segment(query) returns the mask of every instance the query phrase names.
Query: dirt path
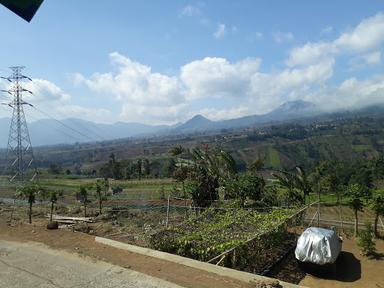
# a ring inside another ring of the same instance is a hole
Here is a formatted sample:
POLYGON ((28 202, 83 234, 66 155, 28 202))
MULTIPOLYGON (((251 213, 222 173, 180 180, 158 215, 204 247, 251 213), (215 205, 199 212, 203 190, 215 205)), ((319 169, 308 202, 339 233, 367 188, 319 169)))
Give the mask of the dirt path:
POLYGON ((150 276, 101 261, 95 261, 89 258, 80 257, 75 254, 65 252, 61 250, 54 250, 42 244, 33 242, 23 243, 0 240, 0 287, 14 288, 21 287, 71 288, 75 287, 92 288, 154 288, 158 287, 171 288, 182 288, 181 286, 150 276))
POLYGON ((209 288, 218 287, 227 288, 225 287, 247 288, 254 287, 254 285, 229 278, 219 276, 215 274, 177 264, 170 262, 141 255, 96 243, 93 236, 81 233, 77 233, 62 229, 58 230, 46 230, 43 225, 46 221, 32 225, 21 223, 11 227, 5 223, 0 221, 0 239, 5 240, 23 242, 32 241, 42 243, 54 249, 61 249, 82 256, 91 257, 92 259, 99 260, 123 267, 174 283, 184 287, 194 287, 209 288))

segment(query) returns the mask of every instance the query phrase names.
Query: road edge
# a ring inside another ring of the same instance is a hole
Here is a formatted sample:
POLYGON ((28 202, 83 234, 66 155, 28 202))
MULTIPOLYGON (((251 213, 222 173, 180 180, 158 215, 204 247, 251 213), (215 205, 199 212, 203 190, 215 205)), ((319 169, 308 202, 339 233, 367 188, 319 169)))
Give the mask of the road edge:
POLYGON ((178 264, 187 266, 193 268, 202 270, 222 276, 228 277, 248 283, 258 281, 263 281, 267 282, 274 281, 279 281, 280 285, 285 288, 305 288, 305 286, 301 286, 282 281, 276 279, 237 270, 215 265, 208 263, 160 251, 154 250, 149 248, 145 248, 109 239, 101 237, 95 236, 95 242, 121 249, 134 253, 164 260, 178 264))

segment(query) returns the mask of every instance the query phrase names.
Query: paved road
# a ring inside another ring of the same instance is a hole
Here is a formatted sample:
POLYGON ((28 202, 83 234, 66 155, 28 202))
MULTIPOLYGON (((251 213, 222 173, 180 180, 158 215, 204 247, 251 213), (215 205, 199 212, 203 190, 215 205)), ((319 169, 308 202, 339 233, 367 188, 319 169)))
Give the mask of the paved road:
POLYGON ((169 288, 182 288, 182 287, 163 280, 134 271, 100 261, 94 261, 90 259, 65 252, 54 250, 42 245, 35 243, 19 243, 0 240, 0 288, 25 288, 85 288, 89 287, 96 288, 137 288, 135 287, 146 288, 160 287, 169 288))

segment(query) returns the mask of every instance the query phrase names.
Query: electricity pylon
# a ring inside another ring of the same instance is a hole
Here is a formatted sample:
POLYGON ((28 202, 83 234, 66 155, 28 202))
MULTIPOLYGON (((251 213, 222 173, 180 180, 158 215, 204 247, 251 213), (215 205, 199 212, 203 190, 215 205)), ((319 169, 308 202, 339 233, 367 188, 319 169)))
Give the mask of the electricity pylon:
POLYGON ((25 105, 33 106, 23 100, 22 95, 25 92, 32 94, 32 92, 22 87, 22 81, 25 80, 33 81, 30 78, 21 74, 24 67, 18 66, 9 68, 14 72, 8 77, 0 77, 11 82, 9 90, 0 90, 11 95, 14 99, 9 103, 2 103, 9 106, 13 109, 12 121, 11 119, 7 149, 7 170, 11 172, 12 176, 10 180, 12 182, 22 183, 28 181, 33 181, 36 175, 35 169, 32 169, 34 165, 34 157, 26 120, 23 107, 25 105))

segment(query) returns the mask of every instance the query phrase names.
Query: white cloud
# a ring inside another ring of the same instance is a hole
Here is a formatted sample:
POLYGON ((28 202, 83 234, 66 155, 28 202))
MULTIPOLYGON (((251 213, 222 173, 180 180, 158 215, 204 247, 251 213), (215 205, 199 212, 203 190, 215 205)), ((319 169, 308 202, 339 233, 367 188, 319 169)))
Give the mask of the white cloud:
POLYGON ((188 104, 186 103, 165 106, 147 105, 143 105, 131 103, 126 103, 122 104, 122 109, 119 118, 121 121, 130 122, 138 122, 148 124, 174 124, 180 121, 185 120, 185 116, 187 112, 188 104))
POLYGON ((259 32, 257 32, 254 34, 257 39, 262 39, 263 37, 263 33, 259 32))
POLYGON ((165 106, 171 104, 184 102, 184 96, 182 86, 178 78, 152 72, 150 67, 134 61, 114 51, 110 56, 111 63, 118 69, 118 73, 95 73, 88 79, 79 74, 75 74, 75 81, 86 84, 92 90, 101 93, 108 93, 114 96, 118 100, 131 102, 137 104, 143 105, 147 104, 165 106))
POLYGON ((334 89, 330 88, 319 91, 311 95, 311 99, 321 107, 327 110, 347 109, 351 109, 368 106, 380 103, 384 103, 384 100, 382 96, 384 93, 384 75, 380 75, 364 80, 358 80, 355 78, 350 78, 342 82, 339 86, 334 89))
MULTIPOLYGON (((47 80, 43 79, 33 79, 33 81, 26 81, 20 85, 27 90, 32 92, 32 95, 28 92, 23 92, 23 99, 26 101, 31 102, 31 104, 37 104, 50 102, 50 103, 54 102, 59 103, 64 103, 69 101, 71 97, 67 94, 59 87, 53 83, 47 80)), ((0 89, 6 90, 10 89, 11 85, 8 81, 0 82, 0 89)), ((11 100, 12 96, 8 94, 4 93, 5 94, 1 94, 10 100, 11 100)))
POLYGON ((22 85, 27 89, 34 93, 32 95, 28 93, 24 93, 24 100, 32 102, 36 104, 50 102, 54 102, 63 103, 67 102, 71 99, 70 95, 66 94, 62 89, 53 83, 47 80, 41 79, 33 79, 33 82, 26 82, 22 85))
POLYGON ((329 34, 333 32, 333 27, 331 26, 327 26, 325 27, 321 30, 321 34, 329 34))
MULTIPOLYGON (((350 31, 342 34, 333 41, 325 42, 306 43, 305 45, 292 49, 286 62, 287 66, 306 65, 320 61, 325 58, 333 57, 339 54, 352 53, 365 53, 379 48, 384 42, 384 14, 379 13, 374 16, 363 20, 356 27, 350 31)), ((377 61, 378 53, 370 60, 377 61)))
POLYGON ((280 32, 276 32, 273 36, 275 42, 281 44, 279 43, 290 42, 294 40, 294 37, 292 33, 290 32, 282 32, 278 31, 280 32))
MULTIPOLYGON (((152 71, 151 67, 132 60, 127 57, 116 52, 110 54, 110 59, 114 72, 96 73, 88 77, 78 74, 74 75, 73 81, 88 86, 91 90, 106 96, 112 96, 121 105, 121 109, 117 116, 119 120, 141 122, 151 124, 169 124, 185 120, 192 115, 200 113, 209 118, 215 120, 234 118, 252 114, 263 114, 273 109, 287 101, 302 99, 316 103, 329 109, 337 107, 350 107, 367 103, 384 102, 379 96, 384 85, 384 77, 362 81, 352 78, 344 82, 338 87, 329 86, 328 82, 333 76, 336 56, 342 50, 332 42, 308 43, 292 50, 286 67, 272 72, 260 71, 261 59, 257 58, 248 58, 238 61, 231 62, 224 58, 214 57, 208 57, 190 62, 180 67, 180 71, 172 76, 152 71)), ((381 54, 379 50, 365 52, 358 57, 373 65, 381 60, 381 54)))
POLYGON ((380 64, 381 62, 381 51, 376 51, 362 55, 362 57, 365 61, 367 64, 372 65, 380 64))
POLYGON ((254 113, 264 113, 289 100, 301 99, 312 87, 323 85, 332 75, 334 62, 331 58, 319 63, 302 68, 292 69, 288 68, 272 73, 264 73, 260 71, 261 60, 257 58, 248 58, 235 62, 230 62, 224 58, 207 57, 203 59, 190 62, 180 68, 180 74, 171 77, 163 74, 152 72, 151 67, 135 62, 124 56, 115 52, 109 55, 116 72, 102 73, 96 73, 87 78, 79 74, 74 76, 74 81, 87 85, 91 90, 107 95, 113 95, 116 101, 121 102, 122 110, 118 119, 126 121, 136 121, 148 123, 173 123, 184 120, 191 114, 201 113, 212 119, 232 118, 254 113), (234 103, 234 101, 243 103, 236 107, 226 106, 230 102, 234 103), (219 100, 223 107, 219 109, 212 103, 219 100), (205 108, 194 110, 194 107, 199 107, 199 102, 205 108))
POLYGON ((113 116, 112 112, 107 109, 101 108, 94 108, 84 107, 77 105, 72 105, 71 104, 67 105, 58 106, 56 112, 57 112, 66 117, 62 117, 64 118, 68 118, 72 117, 79 118, 100 123, 112 123, 116 121, 116 120, 113 116))
POLYGON ((191 17, 192 16, 197 16, 201 15, 201 11, 199 7, 190 4, 185 6, 184 6, 180 13, 180 16, 187 16, 191 17))
POLYGON ((197 60, 187 64, 182 67, 180 77, 188 91, 186 95, 190 100, 204 98, 242 97, 247 91, 252 75, 257 72, 260 66, 260 59, 254 58, 247 59, 232 64, 223 58, 216 58, 208 57, 201 60, 197 60))
POLYGON ((324 42, 319 42, 317 43, 307 43, 303 46, 294 48, 291 50, 288 58, 285 62, 287 66, 305 65, 309 65, 318 62, 323 59, 328 57, 336 52, 335 48, 332 44, 324 42))
POLYGON ((214 38, 219 39, 223 38, 226 35, 227 31, 226 25, 222 23, 219 23, 217 26, 217 30, 213 33, 214 38))
POLYGON ((253 76, 251 80, 251 88, 250 93, 254 106, 253 110, 258 113, 265 113, 276 107, 284 102, 292 100, 303 99, 314 86, 321 86, 325 85, 326 81, 332 77, 333 73, 333 67, 334 63, 333 59, 326 59, 325 61, 302 68, 290 69, 288 68, 276 73, 258 73, 253 76))
POLYGON ((357 52, 362 52, 377 48, 384 43, 384 14, 378 12, 375 16, 365 19, 357 26, 352 31, 344 33, 337 39, 336 39, 334 43, 339 49, 352 51, 357 52))
MULTIPOLYGON (((226 109, 206 108, 199 110, 197 113, 202 115, 207 118, 215 121, 227 119, 232 119, 241 117, 247 114, 249 111, 248 107, 245 107, 241 106, 239 107, 226 109)), ((190 114, 190 117, 193 117, 195 113, 194 114, 190 114)))

